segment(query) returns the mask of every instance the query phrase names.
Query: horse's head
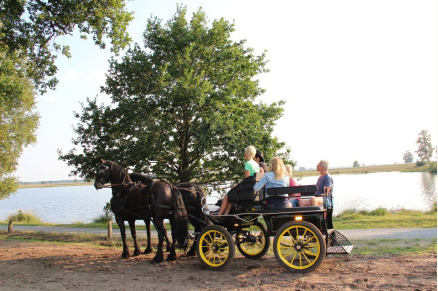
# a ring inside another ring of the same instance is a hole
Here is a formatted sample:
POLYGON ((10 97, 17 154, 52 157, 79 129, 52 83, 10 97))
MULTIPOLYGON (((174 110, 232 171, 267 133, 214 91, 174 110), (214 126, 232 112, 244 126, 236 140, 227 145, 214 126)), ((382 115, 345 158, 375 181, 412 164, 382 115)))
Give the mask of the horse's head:
POLYGON ((97 171, 94 186, 96 189, 97 190, 101 189, 103 185, 109 182, 110 180, 110 174, 109 163, 104 160, 102 160, 102 165, 101 163, 97 171))

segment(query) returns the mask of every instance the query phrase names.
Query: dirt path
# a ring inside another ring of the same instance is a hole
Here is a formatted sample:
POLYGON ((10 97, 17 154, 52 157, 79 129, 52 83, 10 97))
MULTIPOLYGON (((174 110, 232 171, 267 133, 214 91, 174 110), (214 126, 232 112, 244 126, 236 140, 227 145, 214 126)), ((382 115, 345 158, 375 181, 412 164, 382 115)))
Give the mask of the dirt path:
POLYGON ((437 290, 437 255, 423 256, 399 256, 379 257, 350 255, 352 256, 327 257, 316 271, 306 275, 298 275, 287 272, 280 267, 273 256, 269 255, 260 260, 250 260, 238 255, 227 270, 219 272, 203 269, 197 258, 179 257, 177 261, 153 265, 150 261, 154 255, 143 255, 126 260, 119 259, 121 251, 118 247, 113 249, 66 244, 37 243, 8 241, 0 241, 0 290, 62 290, 69 289, 92 290, 244 290, 354 290, 362 289, 389 290, 437 290))

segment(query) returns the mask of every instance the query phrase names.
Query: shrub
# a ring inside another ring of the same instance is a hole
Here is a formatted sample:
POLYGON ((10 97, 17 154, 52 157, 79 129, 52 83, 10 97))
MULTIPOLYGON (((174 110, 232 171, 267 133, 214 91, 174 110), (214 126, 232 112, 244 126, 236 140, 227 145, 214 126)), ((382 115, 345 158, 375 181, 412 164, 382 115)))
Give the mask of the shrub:
POLYGON ((426 162, 422 161, 417 160, 416 162, 416 166, 419 167, 421 167, 425 165, 425 163, 426 162))
POLYGON ((389 213, 388 212, 387 209, 381 207, 379 208, 378 208, 369 212, 369 215, 372 216, 384 216, 389 213))
POLYGON ((430 165, 430 172, 436 174, 437 174, 437 162, 435 161, 436 162, 431 162, 430 165))
POLYGON ((108 201, 104 207, 103 208, 103 212, 105 212, 96 218, 94 220, 95 223, 104 223, 109 221, 113 219, 114 216, 111 210, 111 203, 109 202, 108 201))
POLYGON ((104 214, 102 214, 100 215, 92 220, 94 221, 92 222, 99 223, 105 223, 109 221, 111 219, 107 219, 109 218, 104 214))
POLYGON ((22 212, 20 209, 17 214, 13 214, 8 217, 7 220, 8 221, 12 219, 13 222, 24 223, 42 223, 40 219, 33 214, 29 212, 22 212))

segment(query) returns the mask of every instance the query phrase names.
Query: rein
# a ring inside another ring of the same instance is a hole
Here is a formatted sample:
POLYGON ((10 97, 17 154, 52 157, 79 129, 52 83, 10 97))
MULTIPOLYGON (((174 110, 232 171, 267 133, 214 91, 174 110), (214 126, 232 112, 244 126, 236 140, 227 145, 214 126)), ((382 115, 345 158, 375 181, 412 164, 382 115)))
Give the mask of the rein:
POLYGON ((121 184, 115 184, 105 185, 101 185, 101 188, 110 188, 118 186, 125 186, 130 184, 119 183, 121 184))

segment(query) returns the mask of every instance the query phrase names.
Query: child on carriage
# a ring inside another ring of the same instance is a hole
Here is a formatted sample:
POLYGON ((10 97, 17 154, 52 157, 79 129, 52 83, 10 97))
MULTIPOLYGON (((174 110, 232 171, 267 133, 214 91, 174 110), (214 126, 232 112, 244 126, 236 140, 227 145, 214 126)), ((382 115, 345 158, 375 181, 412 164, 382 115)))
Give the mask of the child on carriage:
MULTIPOLYGON (((245 178, 250 177, 248 176, 253 176, 255 173, 260 172, 260 168, 258 164, 253 158, 254 158, 256 154, 256 150, 254 146, 248 146, 245 150, 245 158, 246 162, 245 165, 245 178)), ((223 200, 219 211, 217 215, 221 215, 225 214, 226 216, 230 212, 232 205, 228 200, 228 196, 226 193, 223 200)))

